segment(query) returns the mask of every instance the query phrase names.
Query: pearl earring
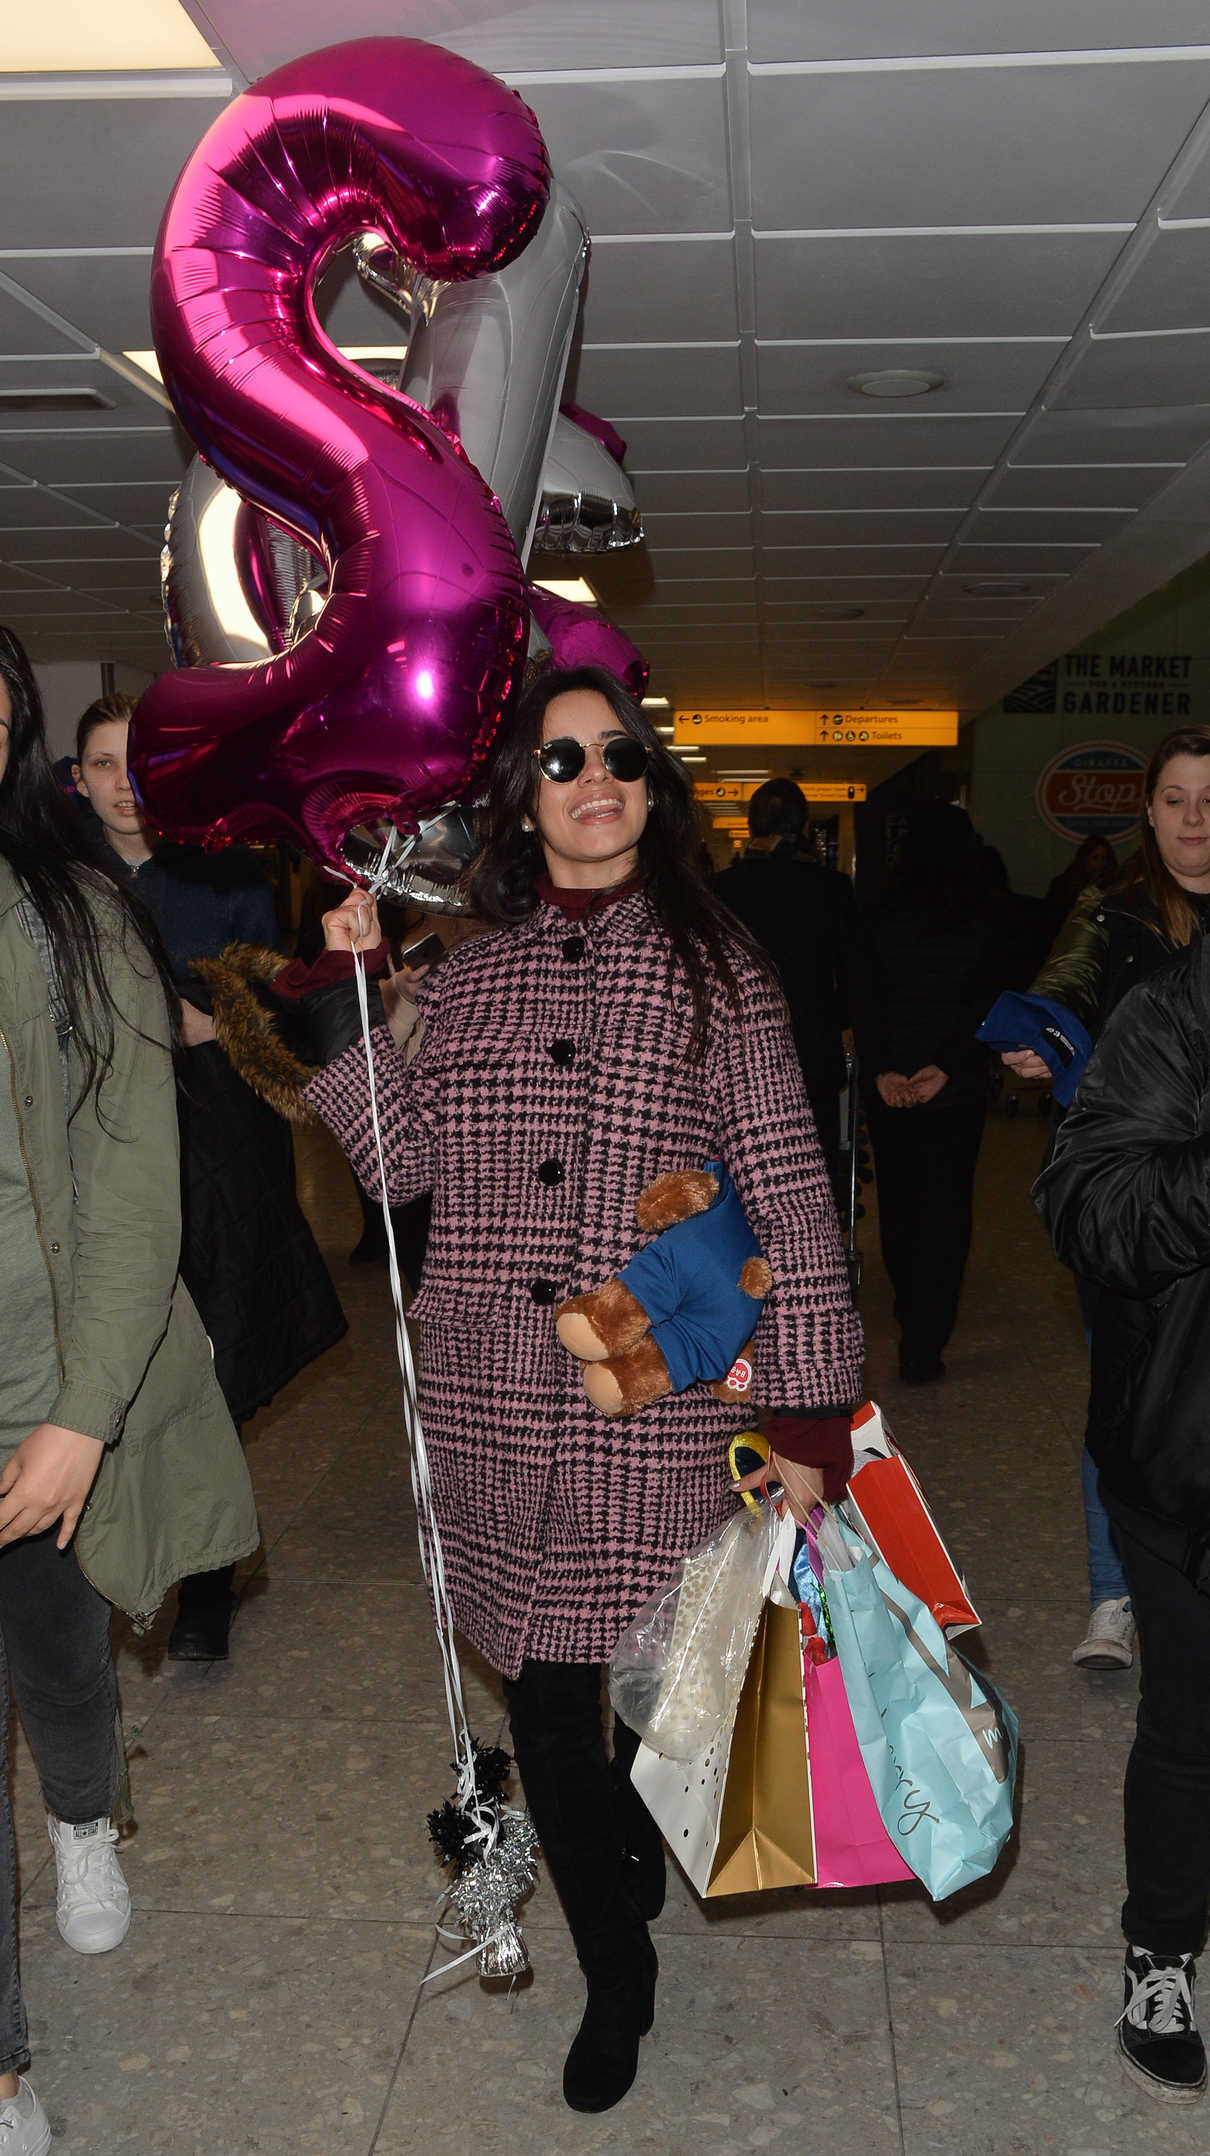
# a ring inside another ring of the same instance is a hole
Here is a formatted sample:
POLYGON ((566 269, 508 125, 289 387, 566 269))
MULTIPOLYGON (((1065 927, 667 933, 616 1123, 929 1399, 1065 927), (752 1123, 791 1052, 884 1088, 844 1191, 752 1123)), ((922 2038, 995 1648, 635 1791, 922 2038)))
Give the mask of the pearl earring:
POLYGON ((535 827, 533 822, 529 817, 523 817, 521 824, 521 828, 524 833, 528 834, 532 834, 535 827))
POLYGON ((646 794, 646 807, 649 812, 653 809, 654 805, 653 795, 649 787, 646 794))

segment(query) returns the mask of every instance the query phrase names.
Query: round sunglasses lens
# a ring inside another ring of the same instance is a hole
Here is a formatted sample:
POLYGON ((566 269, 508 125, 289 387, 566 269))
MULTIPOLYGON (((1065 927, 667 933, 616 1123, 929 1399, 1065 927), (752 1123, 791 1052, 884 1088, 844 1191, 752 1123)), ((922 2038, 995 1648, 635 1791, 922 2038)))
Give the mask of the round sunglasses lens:
POLYGON ((585 752, 581 744, 573 738, 567 737, 550 741, 543 746, 538 755, 539 767, 546 778, 557 783, 565 783, 575 778, 583 768, 585 760, 585 752))
POLYGON ((605 766, 612 776, 623 782, 632 782, 641 778, 648 768, 648 753, 644 744, 630 735, 611 739, 606 745, 604 751, 605 766))

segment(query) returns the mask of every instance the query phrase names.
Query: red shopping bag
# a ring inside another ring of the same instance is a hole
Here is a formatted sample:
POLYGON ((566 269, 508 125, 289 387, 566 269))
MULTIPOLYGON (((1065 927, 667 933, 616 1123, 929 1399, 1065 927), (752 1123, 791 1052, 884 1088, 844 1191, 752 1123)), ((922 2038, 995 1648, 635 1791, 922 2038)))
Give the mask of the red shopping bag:
POLYGON ((898 1852, 883 1823, 858 1744, 838 1657, 816 1663, 807 1653, 804 1664, 806 1712, 816 1887, 850 1887, 912 1880, 915 1876, 898 1852))
POLYGON ((855 1456, 867 1455, 851 1477, 844 1503, 853 1523, 901 1582, 931 1611, 939 1625, 950 1632, 959 1632, 981 1623, 962 1578, 943 1541, 920 1485, 874 1403, 867 1403, 853 1414, 851 1428, 855 1456))

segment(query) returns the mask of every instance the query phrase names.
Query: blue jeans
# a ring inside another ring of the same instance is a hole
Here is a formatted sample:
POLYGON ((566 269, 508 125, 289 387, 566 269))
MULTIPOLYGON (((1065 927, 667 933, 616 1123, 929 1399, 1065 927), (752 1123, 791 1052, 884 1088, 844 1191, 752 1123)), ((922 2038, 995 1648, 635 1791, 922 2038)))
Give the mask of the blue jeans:
MULTIPOLYGON (((1098 1493, 1098 1476, 1095 1463, 1085 1446, 1082 1453, 1081 1474, 1089 1573, 1090 1599, 1094 1608, 1104 1601, 1128 1599, 1130 1591, 1109 1519, 1098 1493)), ((1087 1342, 1091 1350, 1093 1326, 1100 1292, 1097 1285, 1077 1275, 1075 1279, 1087 1342)))
MULTIPOLYGON (((60 1819, 82 1824, 109 1812, 114 1791, 116 1686, 109 1637, 110 1606, 86 1581, 72 1552, 56 1550, 53 1531, 17 1542, 0 1551, 0 1675, 5 1703, 10 1682, 48 1807, 60 1819)), ((15 1852, 6 1758, 8 1717, 5 1711, 0 1734, 0 2073, 15 2070, 28 2060, 27 2025, 17 1965, 15 1852)))

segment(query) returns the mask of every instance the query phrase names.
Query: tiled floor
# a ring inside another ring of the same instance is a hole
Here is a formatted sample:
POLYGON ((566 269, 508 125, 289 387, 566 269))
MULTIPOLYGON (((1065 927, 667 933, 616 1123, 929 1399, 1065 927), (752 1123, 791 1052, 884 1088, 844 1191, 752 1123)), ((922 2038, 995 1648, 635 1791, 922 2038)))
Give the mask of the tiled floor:
MULTIPOLYGON (((907 1393, 896 1382, 886 1286, 865 1224, 870 1383, 927 1483, 985 1616, 979 1651, 1020 1711, 1024 1737, 1020 1830, 994 1880, 934 1910, 920 1891, 747 1898, 703 1908, 677 1876, 656 1933, 664 1974, 636 2089, 617 2111, 592 2120, 567 2113, 558 2091, 560 2061, 579 2014, 578 1972, 548 1884, 542 1880, 526 1915, 534 1972, 510 1998, 460 1970, 429 1985, 437 1881, 424 1816, 449 1791, 449 1748, 438 1665, 415 1555, 384 1274, 347 1269, 359 1218, 343 1169, 320 1148, 307 1156, 304 1179, 351 1318, 351 1336, 258 1419, 249 1440, 265 1545, 247 1580, 229 1664, 200 1669, 163 1662, 166 1617, 148 1642, 121 1641, 119 1663, 139 1827, 124 1854, 137 1912, 129 1941, 116 1955, 81 1960, 60 1944, 53 1923, 53 1872, 28 1755, 17 1754, 17 1814, 23 1879, 22 1954, 40 2088, 63 2156, 465 2156, 488 2149, 516 2156, 729 2156, 779 2146, 843 2156, 1206 2155, 1210 2107, 1174 2113, 1125 2084, 1114 2051, 1121 1945, 1120 1783, 1134 1709, 1134 1679, 1077 1673, 1068 1660, 1085 1612, 1077 1478, 1085 1357, 1070 1281, 1053 1262, 1026 1195, 1045 1130, 1026 1116, 990 1121, 980 1171, 977 1239, 946 1385, 907 1393)), ((477 1730, 499 1728, 503 1704, 491 1674, 473 1665, 466 1675, 477 1730)))

